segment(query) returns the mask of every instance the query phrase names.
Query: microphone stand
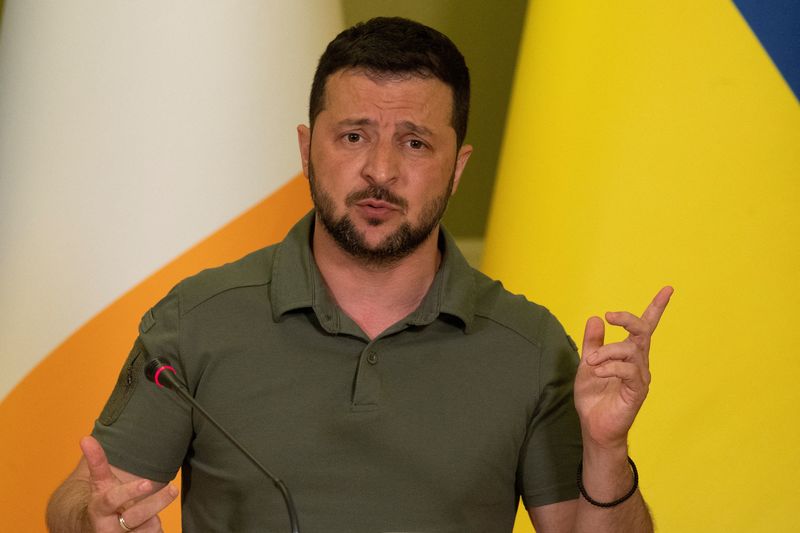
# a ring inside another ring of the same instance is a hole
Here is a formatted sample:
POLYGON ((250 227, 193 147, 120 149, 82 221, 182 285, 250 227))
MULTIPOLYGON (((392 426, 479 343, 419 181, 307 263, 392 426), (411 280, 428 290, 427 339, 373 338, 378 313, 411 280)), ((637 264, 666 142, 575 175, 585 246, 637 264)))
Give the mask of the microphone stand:
POLYGON ((289 517, 292 533, 299 533, 298 516, 290 492, 284 482, 275 476, 263 465, 241 444, 212 417, 188 392, 177 379, 175 368, 157 358, 150 361, 145 368, 145 373, 147 378, 161 388, 167 388, 175 391, 226 437, 232 444, 250 460, 252 464, 268 477, 280 492, 284 500, 289 517))

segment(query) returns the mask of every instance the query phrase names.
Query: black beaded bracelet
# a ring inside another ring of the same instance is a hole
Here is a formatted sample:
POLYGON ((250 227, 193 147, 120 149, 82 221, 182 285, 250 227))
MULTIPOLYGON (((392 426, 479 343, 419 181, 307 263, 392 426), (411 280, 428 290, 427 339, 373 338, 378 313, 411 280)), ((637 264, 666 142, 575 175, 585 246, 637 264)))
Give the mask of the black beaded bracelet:
POLYGON ((631 467, 633 475, 633 485, 629 492, 620 498, 611 502, 599 502, 591 498, 587 493, 583 484, 582 475, 583 464, 581 460, 578 466, 577 477, 577 485, 582 496, 591 504, 598 507, 607 508, 616 506, 622 503, 631 497, 636 491, 638 487, 638 472, 635 464, 629 456, 627 459, 631 467))

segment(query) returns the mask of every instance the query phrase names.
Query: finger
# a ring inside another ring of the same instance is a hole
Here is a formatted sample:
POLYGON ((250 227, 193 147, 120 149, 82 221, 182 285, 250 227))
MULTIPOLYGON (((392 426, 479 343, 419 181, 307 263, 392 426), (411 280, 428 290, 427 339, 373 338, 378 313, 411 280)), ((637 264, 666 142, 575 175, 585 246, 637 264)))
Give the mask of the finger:
POLYGON ((634 390, 644 389, 649 383, 649 377, 641 373, 639 367, 631 363, 619 361, 610 361, 595 367, 593 369, 596 376, 604 378, 619 378, 629 387, 634 390))
POLYGON ((155 493, 143 499, 139 502, 127 509, 123 512, 125 522, 133 527, 138 528, 148 523, 160 513, 165 508, 174 501, 178 493, 178 489, 171 485, 167 485, 155 493))
POLYGON ((122 508, 129 507, 130 503, 151 493, 153 489, 153 484, 148 480, 135 480, 129 482, 120 484, 112 488, 105 493, 98 504, 97 511, 101 513, 113 513, 122 508))
POLYGON ((643 319, 636 316, 631 313, 622 311, 623 312, 610 312, 606 313, 605 317, 608 322, 613 325, 621 326, 632 335, 637 337, 644 336, 649 336, 652 332, 652 326, 643 319))
POLYGON ((602 319, 596 316, 588 318, 585 328, 582 350, 583 358, 590 354, 591 354, 603 346, 604 338, 604 323, 602 319))
POLYGON ((104 451, 102 447, 97 440, 90 436, 81 439, 80 443, 80 447, 85 458, 88 466, 91 479, 94 483, 101 484, 111 482, 115 482, 116 478, 112 472, 104 451))
POLYGON ((659 291, 642 315, 642 319, 650 325, 652 331, 654 331, 657 326, 666 307, 669 302, 674 290, 671 286, 665 286, 659 291))
POLYGON ((586 357, 587 361, 590 365, 597 365, 609 360, 618 360, 629 361, 634 360, 638 349, 636 345, 631 342, 619 342, 605 345, 600 348, 586 357))
MULTIPOLYGON (((161 524, 160 517, 156 516, 148 520, 144 523, 134 528, 137 533, 164 533, 161 524)), ((127 518, 125 518, 126 522, 130 525, 127 518)))

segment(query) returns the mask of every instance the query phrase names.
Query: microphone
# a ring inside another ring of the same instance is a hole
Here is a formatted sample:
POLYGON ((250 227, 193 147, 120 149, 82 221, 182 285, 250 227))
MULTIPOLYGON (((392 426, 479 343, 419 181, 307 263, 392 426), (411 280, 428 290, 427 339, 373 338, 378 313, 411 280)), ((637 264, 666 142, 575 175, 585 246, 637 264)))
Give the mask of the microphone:
POLYGON ((264 474, 269 478, 280 492, 284 500, 289 518, 292 533, 299 533, 297 513, 288 488, 283 481, 276 477, 264 466, 241 444, 214 419, 189 393, 178 379, 176 370, 166 361, 160 358, 154 358, 145 366, 145 374, 148 380, 154 383, 160 388, 165 388, 175 391, 215 427, 264 474))

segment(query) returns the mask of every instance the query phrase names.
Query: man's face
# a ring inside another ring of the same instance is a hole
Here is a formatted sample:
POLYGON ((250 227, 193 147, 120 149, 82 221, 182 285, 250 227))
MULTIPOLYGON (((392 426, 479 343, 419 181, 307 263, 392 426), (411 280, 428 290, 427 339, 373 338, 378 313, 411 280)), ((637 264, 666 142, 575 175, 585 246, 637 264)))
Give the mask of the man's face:
POLYGON ((377 78, 356 70, 344 70, 331 75, 326 83, 324 108, 316 118, 313 132, 301 125, 298 130, 304 172, 309 179, 317 216, 324 229, 342 249, 372 264, 388 263, 406 256, 427 239, 438 226, 450 196, 454 192, 471 151, 470 145, 456 151, 456 136, 451 124, 452 90, 438 79, 412 76, 389 76, 377 78))

